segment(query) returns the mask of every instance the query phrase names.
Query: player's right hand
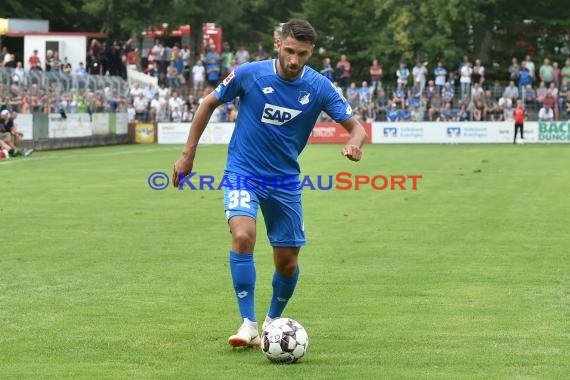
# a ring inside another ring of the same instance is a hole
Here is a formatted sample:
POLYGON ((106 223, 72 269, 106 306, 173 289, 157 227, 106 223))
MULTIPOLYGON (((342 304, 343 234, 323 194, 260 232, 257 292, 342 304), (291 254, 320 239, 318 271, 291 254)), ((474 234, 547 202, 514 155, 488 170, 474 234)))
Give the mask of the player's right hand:
POLYGON ((172 180, 173 187, 178 188, 180 176, 180 172, 182 178, 188 175, 192 170, 193 164, 193 160, 183 156, 175 162, 173 169, 172 180))

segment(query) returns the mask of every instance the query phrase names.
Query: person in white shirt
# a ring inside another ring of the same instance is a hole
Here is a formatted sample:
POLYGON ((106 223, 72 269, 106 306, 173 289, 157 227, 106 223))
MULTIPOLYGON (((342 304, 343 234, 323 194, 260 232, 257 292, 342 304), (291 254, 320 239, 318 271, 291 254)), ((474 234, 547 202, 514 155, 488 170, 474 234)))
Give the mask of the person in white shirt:
POLYGON ((551 105, 545 104, 539 111, 538 117, 539 121, 553 121, 554 119, 554 114, 553 109, 549 106, 551 105))

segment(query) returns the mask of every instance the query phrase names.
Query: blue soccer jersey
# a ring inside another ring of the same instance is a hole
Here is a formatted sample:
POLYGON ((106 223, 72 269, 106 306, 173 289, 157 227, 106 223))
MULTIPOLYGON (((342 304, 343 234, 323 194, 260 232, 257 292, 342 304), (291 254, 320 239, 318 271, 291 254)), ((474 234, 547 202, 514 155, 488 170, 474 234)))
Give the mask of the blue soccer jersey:
POLYGON ((222 102, 228 102, 239 96, 240 104, 235 128, 229 146, 226 170, 237 174, 263 177, 286 176, 298 176, 300 171, 297 159, 304 148, 321 111, 325 111, 335 122, 343 122, 352 116, 352 110, 349 104, 337 91, 328 79, 310 67, 305 66, 300 76, 294 81, 282 79, 277 72, 276 59, 243 64, 237 67, 215 90, 215 97, 222 102))

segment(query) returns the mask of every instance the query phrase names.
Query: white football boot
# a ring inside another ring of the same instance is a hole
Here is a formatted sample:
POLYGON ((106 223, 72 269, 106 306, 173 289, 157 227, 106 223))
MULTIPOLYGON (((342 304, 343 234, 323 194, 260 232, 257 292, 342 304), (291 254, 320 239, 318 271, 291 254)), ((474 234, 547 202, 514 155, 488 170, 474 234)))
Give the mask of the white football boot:
POLYGON ((236 334, 229 337, 228 340, 229 345, 233 347, 245 347, 252 348, 256 349, 260 347, 261 341, 259 336, 257 324, 256 322, 252 322, 246 319, 242 325, 241 325, 236 334))

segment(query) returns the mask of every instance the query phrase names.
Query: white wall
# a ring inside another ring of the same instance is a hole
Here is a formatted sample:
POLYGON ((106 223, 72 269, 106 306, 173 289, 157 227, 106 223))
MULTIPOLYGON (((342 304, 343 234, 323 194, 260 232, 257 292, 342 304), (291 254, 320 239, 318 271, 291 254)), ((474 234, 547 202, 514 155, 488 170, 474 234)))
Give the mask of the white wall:
POLYGON ((45 35, 32 35, 24 37, 24 60, 23 62, 25 69, 29 69, 28 59, 32 55, 34 50, 38 50, 38 55, 40 58, 42 67, 45 71, 46 49, 46 41, 59 41, 59 53, 60 59, 62 62, 64 57, 68 57, 69 62, 72 64, 72 72, 79 66, 79 62, 83 62, 85 65, 87 50, 87 37, 83 36, 75 36, 51 34, 47 34, 45 35))

